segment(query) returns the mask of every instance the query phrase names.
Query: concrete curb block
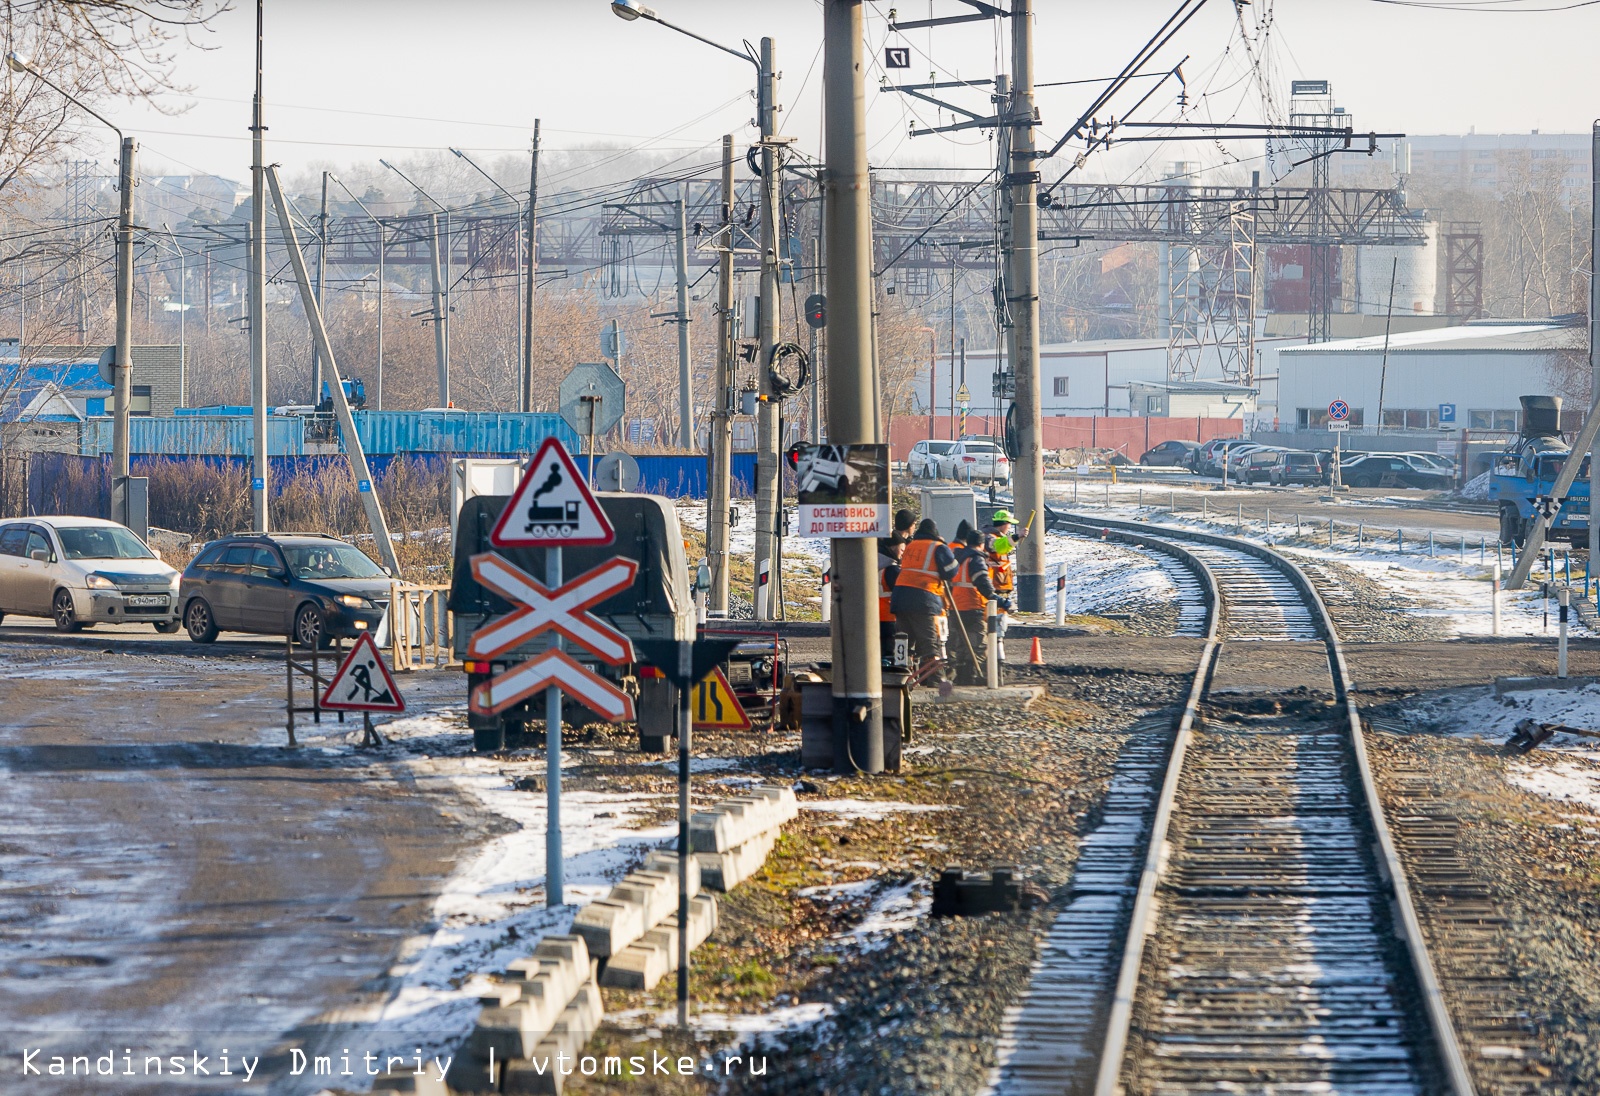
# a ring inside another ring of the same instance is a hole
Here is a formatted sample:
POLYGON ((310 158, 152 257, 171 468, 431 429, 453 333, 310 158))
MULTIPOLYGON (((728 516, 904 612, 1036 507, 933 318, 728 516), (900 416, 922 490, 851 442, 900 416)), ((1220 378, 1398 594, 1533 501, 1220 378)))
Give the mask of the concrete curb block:
POLYGON ((695 852, 721 853, 735 848, 768 830, 773 830, 796 817, 799 809, 791 788, 759 786, 751 789, 747 794, 722 801, 710 810, 693 814, 690 824, 691 850, 695 852))
POLYGON ((718 853, 708 852, 695 853, 695 857, 699 862, 701 878, 706 889, 727 893, 761 869, 774 846, 780 833, 779 829, 774 828, 730 850, 718 853))
MULTIPOLYGON (((592 956, 606 958, 616 955, 667 917, 677 912, 678 888, 676 858, 674 854, 671 872, 646 870, 631 873, 613 887, 607 898, 596 901, 578 911, 573 922, 573 932, 584 939, 592 956)), ((700 866, 696 864, 688 870, 691 897, 700 890, 700 866)))
POLYGON ((536 1096, 562 1093, 566 1078, 559 1067, 558 1056, 563 1054, 574 1067, 576 1057, 598 1028, 603 1016, 602 998, 595 980, 591 978, 583 983, 577 994, 563 1011, 550 1032, 527 1058, 506 1063, 503 1075, 503 1093, 536 1096))
MULTIPOLYGON (((600 979, 601 986, 632 990, 651 990, 667 974, 678 969, 678 919, 675 913, 607 962, 600 979)), ((715 932, 718 922, 718 910, 715 898, 707 893, 693 898, 690 903, 688 944, 691 952, 715 932)))
POLYGON ((1565 678, 1560 678, 1553 676, 1515 676, 1495 678, 1492 695, 1500 697, 1508 693, 1541 690, 1576 690, 1596 683, 1600 678, 1572 676, 1565 678))
POLYGON ((593 965, 585 942, 580 936, 550 936, 541 941, 531 957, 514 962, 495 985, 478 997, 484 1006, 467 1044, 466 1053, 470 1059, 487 1061, 491 1048, 499 1061, 528 1057, 555 1025, 584 982, 592 979, 593 965))

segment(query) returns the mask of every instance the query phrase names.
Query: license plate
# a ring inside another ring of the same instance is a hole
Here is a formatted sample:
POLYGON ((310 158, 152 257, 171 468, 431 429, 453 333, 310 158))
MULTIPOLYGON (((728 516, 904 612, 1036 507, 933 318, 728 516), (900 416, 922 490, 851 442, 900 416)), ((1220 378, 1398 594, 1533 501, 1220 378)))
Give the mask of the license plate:
POLYGON ((169 599, 164 595, 131 595, 126 598, 128 606, 141 607, 163 607, 167 605, 169 599))

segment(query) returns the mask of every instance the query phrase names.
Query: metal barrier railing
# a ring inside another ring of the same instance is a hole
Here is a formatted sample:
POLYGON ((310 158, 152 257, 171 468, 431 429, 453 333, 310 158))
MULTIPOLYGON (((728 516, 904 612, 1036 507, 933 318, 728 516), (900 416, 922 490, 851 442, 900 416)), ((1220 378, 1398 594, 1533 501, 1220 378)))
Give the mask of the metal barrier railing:
POLYGON ((449 585, 430 585, 393 582, 391 586, 387 643, 393 670, 406 672, 449 666, 452 661, 451 620, 447 605, 449 585))

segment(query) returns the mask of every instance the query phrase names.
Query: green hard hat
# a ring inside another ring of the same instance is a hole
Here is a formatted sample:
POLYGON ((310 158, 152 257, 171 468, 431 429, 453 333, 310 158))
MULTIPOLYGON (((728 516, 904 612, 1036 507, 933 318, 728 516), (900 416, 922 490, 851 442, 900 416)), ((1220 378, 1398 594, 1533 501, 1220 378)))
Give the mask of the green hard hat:
POLYGON ((992 523, 1015 523, 1015 518, 1010 511, 1002 509, 995 512, 992 518, 992 523))

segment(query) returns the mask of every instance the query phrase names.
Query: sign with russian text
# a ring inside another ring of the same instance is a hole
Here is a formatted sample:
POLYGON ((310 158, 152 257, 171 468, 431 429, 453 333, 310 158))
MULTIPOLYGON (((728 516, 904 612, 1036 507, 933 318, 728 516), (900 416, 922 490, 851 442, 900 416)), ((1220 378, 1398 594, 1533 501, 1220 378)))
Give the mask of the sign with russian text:
POLYGON ((883 444, 812 445, 802 450, 796 470, 799 483, 798 500, 798 536, 807 537, 850 538, 886 537, 891 533, 889 447, 883 444))

